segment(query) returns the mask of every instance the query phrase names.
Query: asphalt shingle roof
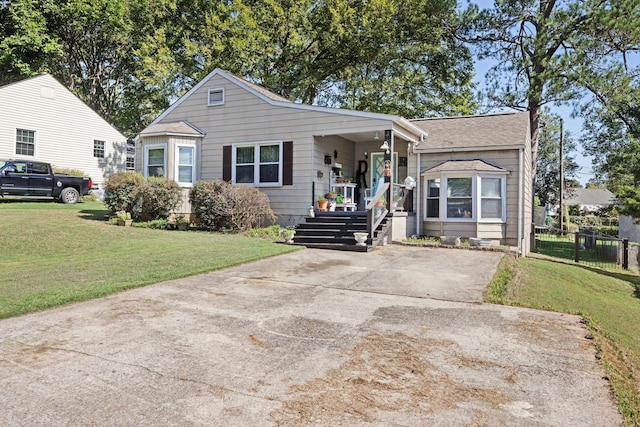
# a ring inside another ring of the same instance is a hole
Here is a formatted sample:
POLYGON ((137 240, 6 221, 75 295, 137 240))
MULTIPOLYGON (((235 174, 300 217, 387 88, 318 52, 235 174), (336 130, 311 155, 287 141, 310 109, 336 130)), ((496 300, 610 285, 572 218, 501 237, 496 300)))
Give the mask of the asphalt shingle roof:
POLYGON ((525 145, 529 138, 529 112, 515 112, 513 113, 505 113, 471 116, 436 118, 414 119, 409 122, 428 133, 428 137, 416 148, 420 151, 451 149, 474 149, 488 147, 498 148, 503 146, 510 147, 525 145))

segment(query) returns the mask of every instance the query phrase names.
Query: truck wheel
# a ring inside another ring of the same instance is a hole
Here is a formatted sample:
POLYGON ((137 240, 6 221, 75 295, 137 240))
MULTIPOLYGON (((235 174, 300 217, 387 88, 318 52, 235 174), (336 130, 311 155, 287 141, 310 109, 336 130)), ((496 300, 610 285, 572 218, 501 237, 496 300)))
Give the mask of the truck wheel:
POLYGON ((76 189, 72 188, 67 188, 63 189, 60 196, 60 200, 65 204, 76 204, 79 198, 79 193, 76 189))

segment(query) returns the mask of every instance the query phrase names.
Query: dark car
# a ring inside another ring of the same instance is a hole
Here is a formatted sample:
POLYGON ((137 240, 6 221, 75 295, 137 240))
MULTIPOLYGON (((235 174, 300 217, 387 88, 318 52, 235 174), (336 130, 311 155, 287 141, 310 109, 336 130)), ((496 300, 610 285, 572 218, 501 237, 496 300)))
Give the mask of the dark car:
POLYGON ((92 178, 84 177, 76 177, 64 174, 54 174, 49 163, 31 161, 27 160, 0 160, 0 196, 8 196, 50 198, 58 199, 67 204, 75 204, 81 196, 89 194, 92 186, 92 178))

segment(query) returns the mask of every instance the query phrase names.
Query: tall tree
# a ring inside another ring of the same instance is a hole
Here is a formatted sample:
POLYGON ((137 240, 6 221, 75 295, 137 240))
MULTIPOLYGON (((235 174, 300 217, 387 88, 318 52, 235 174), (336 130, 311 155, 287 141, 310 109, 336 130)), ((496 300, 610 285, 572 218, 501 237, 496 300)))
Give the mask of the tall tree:
MULTIPOLYGON (((560 116, 556 114, 551 113, 549 109, 544 109, 542 116, 544 126, 540 129, 539 140, 538 163, 535 184, 535 193, 543 206, 552 206, 557 205, 559 201, 560 183, 560 163, 559 148, 561 136, 560 135, 560 116)), ((564 129, 562 137, 564 147, 563 170, 564 177, 567 181, 576 178, 579 167, 575 161, 576 143, 569 132, 564 129)), ((568 195, 565 190, 565 195, 568 195)))
POLYGON ((542 106, 549 103, 560 103, 579 100, 583 90, 582 77, 575 74, 584 69, 585 63, 590 58, 583 53, 597 46, 605 45, 610 42, 608 29, 616 18, 624 19, 637 14, 637 1, 631 0, 494 0, 494 8, 481 10, 475 5, 469 6, 462 15, 462 25, 460 33, 462 39, 475 45, 480 58, 494 58, 498 63, 486 74, 489 85, 488 96, 495 106, 509 107, 529 111, 535 168, 537 145, 542 106))

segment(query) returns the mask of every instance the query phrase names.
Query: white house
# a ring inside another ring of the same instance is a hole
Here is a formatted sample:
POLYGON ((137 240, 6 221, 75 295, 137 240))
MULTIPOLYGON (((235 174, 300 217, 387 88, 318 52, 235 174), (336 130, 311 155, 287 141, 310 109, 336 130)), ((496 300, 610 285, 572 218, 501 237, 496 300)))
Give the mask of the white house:
POLYGON ((114 128, 52 76, 46 73, 42 73, 33 77, 0 87, 0 158, 11 159, 27 159, 47 162, 58 168, 79 169, 92 178, 95 188, 101 188, 109 174, 125 170, 127 161, 127 138, 114 128))

